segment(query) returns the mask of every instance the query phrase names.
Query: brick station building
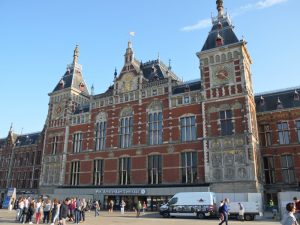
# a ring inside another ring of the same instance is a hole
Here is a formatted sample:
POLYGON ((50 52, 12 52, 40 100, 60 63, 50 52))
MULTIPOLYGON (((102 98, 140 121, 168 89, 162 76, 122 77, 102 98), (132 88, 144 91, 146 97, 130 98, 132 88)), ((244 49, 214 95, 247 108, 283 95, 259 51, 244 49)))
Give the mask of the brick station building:
MULTIPOLYGON (((89 91, 83 77, 82 66, 78 63, 79 49, 77 45, 74 51, 73 60, 49 96, 49 108, 45 128, 40 134, 40 139, 44 143, 37 148, 43 150, 43 161, 38 190, 40 194, 67 195, 84 195, 99 199, 105 204, 112 198, 118 206, 121 199, 125 199, 129 207, 139 199, 147 202, 151 209, 156 210, 158 205, 178 191, 206 191, 238 193, 245 192, 259 192, 264 193, 266 203, 271 197, 276 203, 276 192, 283 190, 298 190, 298 180, 300 173, 297 163, 299 159, 300 125, 299 88, 294 88, 262 94, 254 96, 251 75, 251 59, 244 40, 240 40, 236 37, 229 16, 224 12, 223 1, 217 0, 218 15, 212 18, 212 28, 203 47, 197 54, 201 71, 197 80, 182 82, 171 68, 158 59, 143 63, 136 59, 130 41, 124 54, 124 65, 120 72, 115 71, 113 85, 109 87, 106 92, 98 94, 89 91)), ((14 159, 4 153, 7 149, 2 147, 0 151, 5 162, 14 159)), ((6 188, 10 184, 2 179, 0 188, 6 188)), ((7 180, 12 180, 10 172, 3 172, 3 164, 0 171, 7 174, 7 180)), ((1 140, 3 143, 9 141, 9 137, 1 140)))

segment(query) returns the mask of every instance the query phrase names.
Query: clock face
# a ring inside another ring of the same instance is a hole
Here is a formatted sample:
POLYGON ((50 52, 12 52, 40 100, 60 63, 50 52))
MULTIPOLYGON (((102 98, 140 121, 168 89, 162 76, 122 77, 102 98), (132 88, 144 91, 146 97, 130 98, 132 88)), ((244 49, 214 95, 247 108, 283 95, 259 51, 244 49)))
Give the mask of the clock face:
POLYGON ((211 70, 211 76, 213 84, 217 86, 227 84, 233 82, 233 73, 234 75, 233 65, 231 64, 220 64, 222 65, 217 65, 212 67, 211 70))
POLYGON ((217 79, 221 80, 225 80, 229 78, 228 75, 229 75, 226 69, 224 68, 222 69, 218 71, 217 71, 216 75, 215 75, 217 79))
POLYGON ((53 113, 54 119, 57 119, 63 115, 63 110, 64 112, 63 107, 63 105, 61 104, 57 104, 59 105, 55 105, 54 108, 53 113))
POLYGON ((127 73, 129 74, 125 74, 122 79, 121 81, 121 85, 120 86, 123 92, 128 92, 133 90, 134 86, 134 75, 131 73, 127 73))

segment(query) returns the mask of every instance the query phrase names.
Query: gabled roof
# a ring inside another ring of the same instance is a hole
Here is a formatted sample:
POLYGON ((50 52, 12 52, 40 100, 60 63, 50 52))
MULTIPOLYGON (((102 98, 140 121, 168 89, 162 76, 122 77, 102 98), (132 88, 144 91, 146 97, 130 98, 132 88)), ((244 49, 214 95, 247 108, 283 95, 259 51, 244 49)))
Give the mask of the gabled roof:
POLYGON ((6 138, 2 138, 1 140, 0 138, 0 149, 4 147, 6 145, 7 139, 6 138))
POLYGON ((264 112, 279 110, 289 109, 297 107, 300 107, 300 87, 294 87, 296 88, 291 88, 283 90, 279 90, 271 92, 265 93, 259 93, 255 95, 255 97, 256 109, 257 113, 264 112))
POLYGON ((219 34, 221 36, 223 40, 223 44, 222 46, 231 44, 236 43, 240 42, 239 41, 233 30, 234 28, 232 25, 230 20, 227 14, 223 15, 221 16, 223 17, 217 17, 212 19, 213 26, 211 30, 201 51, 204 51, 218 47, 216 44, 216 40, 219 34))
POLYGON ((19 135, 16 140, 16 147, 20 147, 23 146, 21 147, 28 145, 37 144, 38 142, 39 137, 41 136, 41 132, 36 132, 38 133, 35 133, 19 135))
POLYGON ((178 94, 183 93, 188 91, 192 91, 201 90, 201 83, 200 79, 198 79, 196 80, 188 81, 180 85, 173 87, 172 92, 172 94, 178 94))
POLYGON ((89 95, 89 90, 88 92, 87 86, 82 75, 81 70, 81 68, 79 64, 78 67, 74 67, 73 65, 69 65, 66 72, 65 73, 54 89, 53 92, 59 91, 64 89, 71 88, 71 87, 76 89, 80 91, 86 95, 89 95))
POLYGON ((77 107, 76 108, 73 114, 77 114, 89 112, 90 110, 90 104, 84 104, 86 105, 81 105, 77 107))
POLYGON ((155 60, 149 61, 145 63, 141 63, 140 68, 142 70, 144 78, 145 78, 150 82, 154 80, 163 79, 167 78, 171 76, 173 79, 178 80, 180 79, 170 70, 170 67, 168 67, 160 60, 159 59, 155 60))

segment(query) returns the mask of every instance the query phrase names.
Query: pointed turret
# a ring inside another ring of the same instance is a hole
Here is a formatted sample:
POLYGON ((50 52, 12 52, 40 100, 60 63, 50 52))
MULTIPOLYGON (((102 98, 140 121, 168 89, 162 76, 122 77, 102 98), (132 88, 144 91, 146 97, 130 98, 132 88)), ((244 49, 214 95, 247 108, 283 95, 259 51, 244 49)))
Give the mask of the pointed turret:
POLYGON ((70 88, 77 90, 82 93, 89 96, 89 92, 82 75, 82 67, 83 66, 78 63, 79 51, 79 47, 80 46, 76 45, 73 55, 73 62, 67 66, 67 70, 54 89, 53 92, 64 90, 70 88))
POLYGON ((75 65, 79 64, 78 63, 79 49, 78 45, 76 45, 76 48, 74 49, 73 60, 73 64, 75 68, 75 65))
POLYGON ((218 0, 216 1, 218 13, 218 17, 222 17, 224 13, 223 0, 218 0))
POLYGON ((204 51, 209 50, 214 48, 231 44, 238 43, 239 41, 233 30, 233 26, 229 17, 224 11, 223 0, 217 0, 216 3, 217 4, 218 16, 212 18, 212 24, 213 26, 202 49, 202 51, 204 51))
POLYGON ((132 48, 132 44, 130 40, 128 43, 128 48, 127 46, 126 52, 124 56, 125 56, 125 64, 128 64, 133 62, 134 58, 134 54, 132 48))

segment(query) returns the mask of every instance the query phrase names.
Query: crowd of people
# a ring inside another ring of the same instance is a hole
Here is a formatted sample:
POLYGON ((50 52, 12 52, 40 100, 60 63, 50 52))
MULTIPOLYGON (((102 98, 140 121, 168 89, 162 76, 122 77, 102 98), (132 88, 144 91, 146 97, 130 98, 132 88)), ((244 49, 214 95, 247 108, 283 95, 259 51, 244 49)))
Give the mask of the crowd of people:
POLYGON ((24 224, 26 223, 30 224, 37 223, 35 224, 45 223, 53 225, 56 224, 64 225, 67 220, 78 224, 85 221, 85 212, 89 210, 92 204, 91 201, 87 201, 83 198, 67 198, 63 201, 56 199, 50 200, 52 199, 46 198, 47 199, 40 198, 36 200, 32 198, 21 197, 14 202, 14 208, 16 211, 16 221, 24 224))
MULTIPOLYGON (((94 210, 96 217, 100 215, 101 202, 96 200, 95 201, 89 200, 87 201, 83 198, 67 198, 63 201, 56 199, 45 198, 41 197, 36 200, 36 199, 29 197, 21 197, 16 200, 13 200, 11 205, 9 209, 11 210, 12 208, 16 210, 16 222, 24 224, 26 223, 31 224, 39 224, 41 223, 55 225, 65 225, 67 221, 77 224, 84 222, 86 217, 86 211, 94 210)), ((143 214, 147 207, 145 202, 138 201, 135 208, 132 209, 136 211, 136 216, 139 217, 142 210, 143 214)), ((114 200, 109 200, 107 205, 108 213, 112 213, 114 208, 114 200)), ((120 203, 121 214, 124 214, 126 204, 123 199, 120 203)))

